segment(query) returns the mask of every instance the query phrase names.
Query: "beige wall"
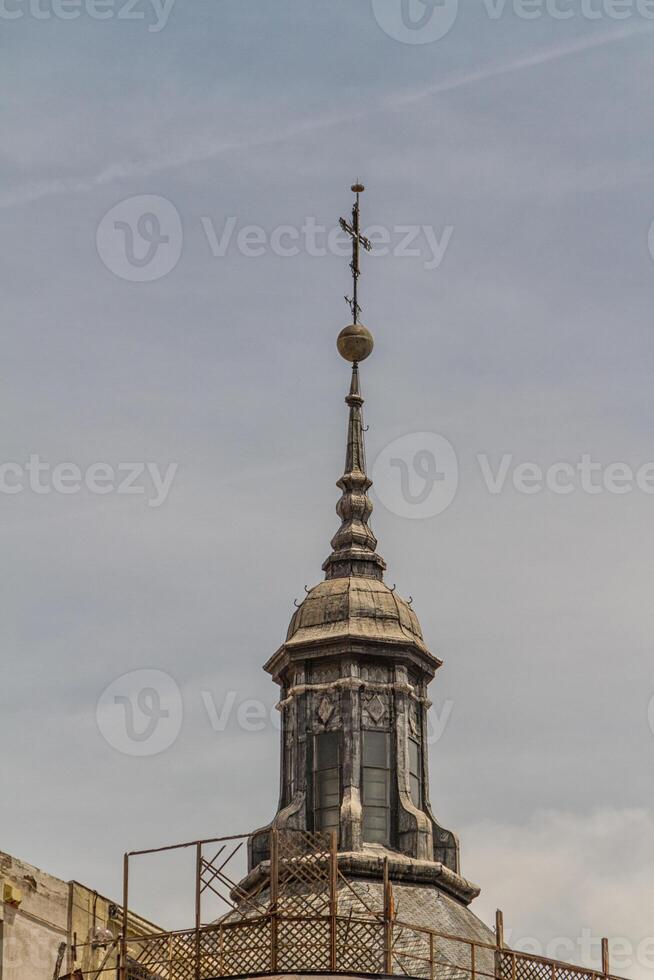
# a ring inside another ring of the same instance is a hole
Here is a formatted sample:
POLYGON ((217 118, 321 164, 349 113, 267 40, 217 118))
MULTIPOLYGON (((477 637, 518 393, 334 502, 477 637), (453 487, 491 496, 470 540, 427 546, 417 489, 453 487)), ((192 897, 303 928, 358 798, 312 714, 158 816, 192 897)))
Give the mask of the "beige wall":
POLYGON ((4 885, 9 884, 20 890, 23 899, 17 907, 3 901, 0 907, 0 934, 2 938, 0 961, 0 980, 52 980, 59 944, 67 939, 68 903, 69 889, 67 883, 51 876, 32 866, 0 852, 0 900, 4 894, 4 885))
MULTIPOLYGON (((116 974, 118 943, 111 941, 110 936, 117 940, 122 926, 122 907, 74 880, 70 883, 71 905, 71 938, 76 940, 74 967, 81 968, 84 974, 102 970, 97 980, 114 980, 116 974), (100 942, 93 945, 94 938, 100 942)), ((159 928, 130 912, 128 919, 128 937, 135 937, 161 932, 159 928)))
MULTIPOLYGON (((81 969, 86 977, 103 967, 98 980, 115 980, 117 946, 111 939, 118 937, 122 923, 122 909, 105 897, 77 882, 65 882, 0 851, 0 980, 52 980, 60 944, 67 941, 67 950, 61 968, 62 975, 70 969, 81 969), (16 906, 2 901, 5 883, 19 889, 22 901, 16 906)), ((160 929, 131 913, 128 922, 128 936, 139 936, 152 934, 160 929)))

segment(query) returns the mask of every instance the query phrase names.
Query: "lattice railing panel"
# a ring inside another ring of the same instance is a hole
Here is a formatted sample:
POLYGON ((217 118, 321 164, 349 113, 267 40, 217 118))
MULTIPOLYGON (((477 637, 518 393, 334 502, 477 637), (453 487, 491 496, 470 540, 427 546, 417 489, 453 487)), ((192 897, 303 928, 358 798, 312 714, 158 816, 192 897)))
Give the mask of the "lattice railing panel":
POLYGON ((278 911, 296 912, 299 906, 305 906, 316 914, 320 914, 328 909, 330 900, 330 873, 331 835, 327 833, 313 833, 302 831, 279 831, 277 837, 278 911))
POLYGON ((523 959, 511 954, 501 953, 499 955, 502 966, 502 975, 506 976, 512 980, 554 980, 551 967, 547 964, 542 962, 529 959, 523 959))
POLYGON ((326 918, 313 919, 309 918, 298 919, 280 918, 277 927, 277 969, 281 972, 317 972, 330 971, 330 921, 326 918))
MULTIPOLYGON (((271 973, 355 973, 381 974, 385 972, 386 926, 380 917, 313 915, 299 913, 295 915, 269 915, 236 922, 223 922, 194 931, 128 939, 128 980, 212 980, 216 978, 271 973), (335 970, 332 969, 332 929, 335 933, 335 970)), ((394 921, 390 939, 391 971, 394 975, 430 980, 618 980, 600 973, 567 964, 435 933, 394 921)), ((87 971, 84 980, 94 975, 87 971)))
POLYGON ((203 945, 203 977, 232 976, 258 973, 271 972, 273 947, 271 919, 263 918, 259 920, 250 920, 239 923, 225 925, 202 933, 203 945), (205 972, 211 970, 215 972, 205 972))
POLYGON ((171 977, 170 966, 170 949, 172 936, 163 936, 150 939, 144 939, 128 942, 129 970, 135 979, 139 977, 139 970, 143 976, 154 975, 158 974, 167 980, 171 977))
POLYGON ((374 921, 365 921, 353 918, 337 920, 337 963, 339 972, 368 973, 384 973, 384 928, 382 923, 374 921))
POLYGON ((555 967, 556 980, 591 980, 591 977, 596 977, 596 974, 589 974, 588 972, 581 970, 576 970, 568 968, 564 968, 558 965, 555 967))
POLYGON ((195 974, 195 962, 196 958, 195 937, 187 934, 175 936, 171 951, 171 973, 170 980, 194 980, 195 974))
POLYGON ((187 933, 152 937, 144 937, 137 940, 130 940, 128 944, 128 956, 134 964, 131 968, 134 978, 142 976, 150 980, 195 980, 195 952, 194 937, 187 933))
POLYGON ((205 930, 201 935, 200 976, 204 978, 212 978, 222 976, 225 968, 224 945, 224 931, 222 927, 205 930))
POLYGON ((589 970, 558 962, 531 957, 528 955, 504 950, 497 952, 496 957, 498 968, 497 972, 501 980, 593 980, 602 975, 589 970))
MULTIPOLYGON (((147 968, 134 961, 130 960, 127 965, 127 980, 151 980, 153 975, 147 968)), ((103 968, 99 974, 94 971, 92 975, 100 980, 105 980, 110 973, 115 975, 115 967, 103 968)))

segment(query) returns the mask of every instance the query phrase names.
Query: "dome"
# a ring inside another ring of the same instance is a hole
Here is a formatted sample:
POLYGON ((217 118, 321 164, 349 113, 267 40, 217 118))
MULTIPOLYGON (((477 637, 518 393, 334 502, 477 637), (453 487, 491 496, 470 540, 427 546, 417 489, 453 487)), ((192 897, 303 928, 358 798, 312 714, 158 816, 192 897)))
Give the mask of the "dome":
POLYGON ((412 646, 428 654, 417 617, 407 602, 381 581, 368 578, 346 577, 326 580, 310 590, 291 620, 285 645, 288 649, 301 644, 315 644, 344 639, 363 640, 412 646))

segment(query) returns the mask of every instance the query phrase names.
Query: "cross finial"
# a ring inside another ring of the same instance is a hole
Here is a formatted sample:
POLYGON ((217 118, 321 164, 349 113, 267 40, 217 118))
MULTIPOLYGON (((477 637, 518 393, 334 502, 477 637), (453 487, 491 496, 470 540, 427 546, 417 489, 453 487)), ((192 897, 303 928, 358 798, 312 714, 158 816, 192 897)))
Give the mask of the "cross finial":
POLYGON ((359 254, 360 246, 366 251, 371 251, 372 246, 370 241, 360 233, 359 219, 360 215, 360 195, 365 189, 363 185, 357 181, 351 188, 352 192, 356 195, 352 211, 351 224, 341 217, 339 220, 340 226, 352 239, 352 260, 350 264, 353 281, 352 297, 345 296, 346 301, 350 307, 354 323, 358 324, 358 318, 361 308, 358 302, 358 280, 360 276, 359 254))

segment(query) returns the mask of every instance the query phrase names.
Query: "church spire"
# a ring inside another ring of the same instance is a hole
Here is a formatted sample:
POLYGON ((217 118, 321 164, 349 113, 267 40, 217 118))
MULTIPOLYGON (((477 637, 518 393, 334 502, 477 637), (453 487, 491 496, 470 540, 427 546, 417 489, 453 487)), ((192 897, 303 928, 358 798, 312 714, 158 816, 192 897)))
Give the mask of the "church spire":
POLYGON ((350 390, 345 400, 349 408, 349 415, 345 470, 337 485, 343 492, 336 509, 342 523, 331 543, 333 551, 323 566, 327 579, 357 577, 381 580, 386 566, 382 557, 376 553, 377 541, 368 523, 373 509, 368 493, 372 483, 366 472, 364 433, 362 410, 364 402, 360 390, 358 364, 372 353, 374 342, 371 332, 357 320, 361 308, 358 303, 359 245, 370 251, 370 243, 359 231, 359 195, 365 189, 358 183, 351 188, 356 195, 351 224, 341 219, 341 227, 352 237, 353 249, 351 267, 353 278, 353 296, 346 299, 351 308, 354 322, 340 333, 337 344, 341 356, 353 364, 350 390))

